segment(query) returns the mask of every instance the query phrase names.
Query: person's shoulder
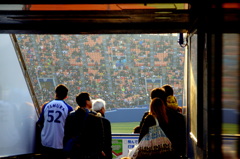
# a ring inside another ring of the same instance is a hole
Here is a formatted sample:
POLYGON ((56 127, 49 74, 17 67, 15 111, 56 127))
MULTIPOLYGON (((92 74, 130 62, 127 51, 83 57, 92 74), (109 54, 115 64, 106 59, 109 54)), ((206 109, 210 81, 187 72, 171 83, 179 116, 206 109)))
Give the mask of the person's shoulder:
POLYGON ((100 126, 102 122, 103 124, 102 117, 100 117, 96 115, 89 113, 87 118, 86 119, 89 124, 92 124, 97 125, 95 124, 99 125, 100 123, 100 126))
POLYGON ((149 111, 147 111, 143 114, 146 115, 150 114, 149 113, 149 111))
POLYGON ((179 113, 179 112, 172 109, 167 109, 167 113, 168 117, 171 122, 181 122, 185 120, 185 118, 183 114, 179 113))
POLYGON ((146 118, 145 116, 145 121, 154 120, 155 122, 155 120, 154 116, 153 116, 149 114, 147 114, 146 118))
POLYGON ((41 107, 41 111, 43 111, 48 103, 52 102, 51 101, 47 101, 43 103, 41 107))
POLYGON ((79 107, 75 110, 71 112, 76 112, 74 113, 78 116, 85 116, 86 112, 85 110, 79 107))
POLYGON ((146 111, 143 116, 143 118, 147 117, 149 115, 149 111, 146 111))
POLYGON ((169 117, 170 116, 183 117, 185 116, 181 113, 171 108, 167 108, 166 110, 169 117))
POLYGON ((178 112, 177 111, 177 115, 179 119, 184 120, 185 120, 185 117, 182 113, 178 112))
POLYGON ((99 116, 97 112, 92 110, 88 113, 91 114, 99 116))
POLYGON ((43 103, 43 107, 44 106, 49 103, 53 101, 47 101, 43 103))
POLYGON ((111 124, 110 123, 110 122, 107 118, 103 117, 102 118, 103 122, 111 124))
POLYGON ((67 105, 67 108, 69 112, 70 112, 74 111, 73 107, 69 105, 67 105))
POLYGON ((66 120, 67 123, 73 123, 76 119, 76 111, 74 110, 72 111, 67 115, 66 120))
POLYGON ((71 118, 71 119, 75 117, 76 115, 76 110, 74 110, 70 112, 67 116, 68 120, 69 119, 71 118))
POLYGON ((50 100, 52 101, 46 101, 42 106, 44 107, 48 105, 49 104, 53 103, 55 100, 50 100))
POLYGON ((74 110, 70 112, 69 115, 70 116, 72 116, 76 114, 76 110, 74 110))
POLYGON ((96 114, 92 113, 88 113, 88 117, 91 119, 95 119, 98 120, 102 118, 103 117, 101 117, 96 114))
POLYGON ((72 109, 73 111, 73 107, 70 105, 64 100, 61 101, 69 108, 67 109, 72 109))

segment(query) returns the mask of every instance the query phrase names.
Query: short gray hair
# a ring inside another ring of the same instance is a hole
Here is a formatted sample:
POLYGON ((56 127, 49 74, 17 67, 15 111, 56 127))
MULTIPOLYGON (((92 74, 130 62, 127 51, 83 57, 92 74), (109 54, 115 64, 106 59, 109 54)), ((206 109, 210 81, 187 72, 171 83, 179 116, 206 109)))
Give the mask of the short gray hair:
POLYGON ((105 107, 106 103, 103 99, 95 99, 94 101, 93 99, 92 108, 94 111, 99 111, 104 107, 106 110, 106 105, 105 107))

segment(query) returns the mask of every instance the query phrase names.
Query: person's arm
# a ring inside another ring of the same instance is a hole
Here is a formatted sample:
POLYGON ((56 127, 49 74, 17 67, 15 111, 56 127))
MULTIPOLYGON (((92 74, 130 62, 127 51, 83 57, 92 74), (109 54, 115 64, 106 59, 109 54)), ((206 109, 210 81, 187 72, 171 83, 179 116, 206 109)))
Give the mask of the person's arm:
POLYGON ((104 132, 105 131, 104 128, 102 118, 100 117, 95 116, 96 118, 96 125, 95 125, 97 129, 96 129, 97 131, 96 136, 97 134, 97 138, 95 138, 99 141, 95 142, 99 144, 98 145, 97 147, 100 152, 102 152, 103 157, 104 156, 106 155, 104 151, 104 146, 106 141, 104 140, 106 140, 105 137, 106 139, 104 132))
POLYGON ((145 119, 148 114, 149 114, 149 112, 145 112, 143 116, 139 126, 140 126, 140 131, 142 127, 145 119))
POLYGON ((139 142, 140 142, 145 135, 149 132, 149 127, 150 127, 156 124, 154 117, 152 115, 148 115, 143 122, 143 123, 142 127, 140 131, 139 142))
POLYGON ((70 113, 67 117, 65 121, 64 130, 64 131, 63 145, 65 145, 69 139, 73 137, 73 135, 74 125, 75 121, 73 121, 73 116, 75 115, 75 111, 74 113, 70 113))
POLYGON ((44 109, 46 105, 48 102, 45 102, 41 107, 41 112, 38 120, 37 123, 36 123, 39 128, 42 129, 44 125, 44 109))
POLYGON ((40 129, 42 129, 44 124, 44 117, 43 113, 41 113, 39 118, 36 124, 40 129))

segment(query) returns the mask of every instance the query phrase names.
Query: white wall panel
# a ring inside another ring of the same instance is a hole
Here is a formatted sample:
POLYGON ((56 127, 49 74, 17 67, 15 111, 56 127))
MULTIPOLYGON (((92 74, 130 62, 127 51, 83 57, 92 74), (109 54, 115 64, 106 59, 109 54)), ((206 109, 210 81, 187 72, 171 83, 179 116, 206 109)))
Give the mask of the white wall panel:
POLYGON ((34 106, 25 80, 18 60, 14 49, 9 35, 2 34, 0 37, 0 157, 31 153, 34 151, 35 126, 35 122, 37 121, 37 116, 36 111, 34 106))

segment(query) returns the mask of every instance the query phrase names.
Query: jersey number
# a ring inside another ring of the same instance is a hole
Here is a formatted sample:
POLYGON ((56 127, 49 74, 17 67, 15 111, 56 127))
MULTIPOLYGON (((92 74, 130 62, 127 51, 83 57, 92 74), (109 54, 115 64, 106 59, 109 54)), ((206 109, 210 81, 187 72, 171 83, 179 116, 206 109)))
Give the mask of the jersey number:
POLYGON ((51 122, 60 123, 62 122, 58 119, 62 116, 62 112, 58 111, 53 112, 55 111, 51 110, 49 110, 48 113, 48 120, 46 121, 51 122), (54 113, 57 114, 57 118, 56 116, 55 120, 53 115, 54 113))

